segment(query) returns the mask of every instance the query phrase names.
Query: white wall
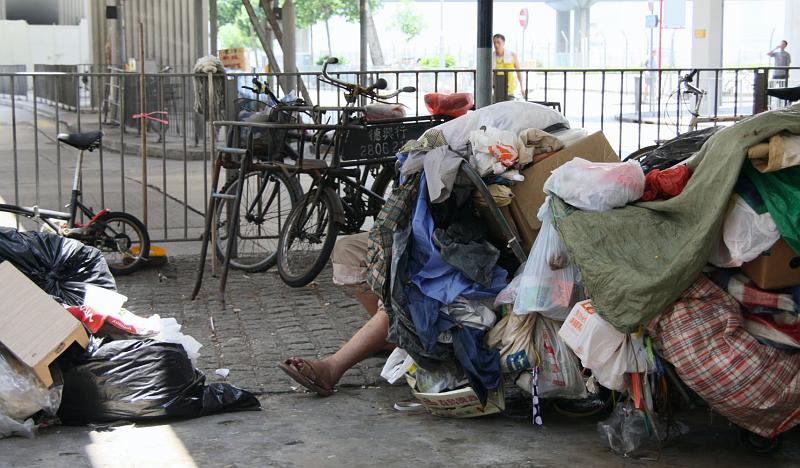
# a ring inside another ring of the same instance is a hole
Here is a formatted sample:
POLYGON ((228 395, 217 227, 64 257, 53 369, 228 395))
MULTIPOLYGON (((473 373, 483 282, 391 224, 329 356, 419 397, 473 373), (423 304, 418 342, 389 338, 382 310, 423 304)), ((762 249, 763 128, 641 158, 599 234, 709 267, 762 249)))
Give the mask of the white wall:
POLYGON ((27 65, 28 71, 33 71, 33 64, 45 64, 68 65, 92 63, 92 55, 88 23, 85 19, 77 26, 47 25, 30 25, 24 21, 18 21, 0 20, 0 44, 5 44, 0 50, 0 65, 27 65))

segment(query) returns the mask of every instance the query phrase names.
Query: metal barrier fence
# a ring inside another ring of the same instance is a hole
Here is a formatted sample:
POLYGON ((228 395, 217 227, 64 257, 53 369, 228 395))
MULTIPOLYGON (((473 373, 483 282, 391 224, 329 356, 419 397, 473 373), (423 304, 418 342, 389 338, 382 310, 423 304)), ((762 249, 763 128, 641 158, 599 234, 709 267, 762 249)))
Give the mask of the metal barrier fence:
MULTIPOLYGON (((195 113, 195 93, 207 95, 207 77, 183 73, 154 73, 145 75, 144 113, 158 111, 167 124, 147 120, 147 160, 140 159, 140 123, 133 115, 139 114, 139 74, 116 71, 98 74, 74 67, 23 74, 8 68, 0 69, 0 134, 4 143, 0 152, 0 166, 8 176, 0 180, 0 195, 8 202, 52 208, 62 207, 67 200, 76 152, 54 140, 58 132, 104 130, 103 146, 86 160, 83 183, 84 199, 91 205, 130 212, 147 220, 151 236, 156 242, 200 239, 207 202, 210 167, 207 113, 195 113), (142 185, 144 170, 147 174, 148 207, 143 206, 142 185)), ((692 116, 686 112, 691 103, 687 96, 678 90, 678 80, 688 69, 651 70, 641 69, 520 70, 527 100, 557 103, 573 127, 582 127, 591 132, 601 130, 622 157, 659 139, 666 139, 685 131, 692 116)), ((766 86, 756 87, 775 70, 764 68, 700 69, 693 83, 709 93, 700 113, 709 116, 751 115, 766 86)), ((475 92, 475 70, 450 69, 442 70, 384 70, 365 73, 333 70, 329 73, 343 81, 370 82, 384 77, 390 90, 413 85, 418 91, 399 95, 395 101, 404 104, 411 115, 428 115, 423 96, 430 92, 475 92)), ((222 92, 226 102, 256 96, 240 87, 250 85, 254 76, 270 84, 273 91, 282 83, 302 77, 314 104, 326 106, 344 105, 344 100, 338 89, 321 81, 318 71, 292 74, 230 73, 222 92)), ((771 85, 797 85, 798 68, 791 68, 788 79, 771 85)), ((498 75, 498 98, 502 98, 505 76, 498 75)))

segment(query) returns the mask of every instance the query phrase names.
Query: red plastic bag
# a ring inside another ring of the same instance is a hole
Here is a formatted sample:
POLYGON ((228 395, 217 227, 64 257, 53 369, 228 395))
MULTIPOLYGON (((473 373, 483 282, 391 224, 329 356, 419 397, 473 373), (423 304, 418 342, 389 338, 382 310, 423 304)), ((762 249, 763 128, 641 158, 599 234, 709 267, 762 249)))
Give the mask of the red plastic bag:
POLYGON ((474 105, 473 93, 456 93, 452 94, 438 93, 429 93, 424 96, 424 101, 427 108, 431 115, 440 115, 452 117, 458 117, 467 113, 474 105))
POLYGON ((685 165, 681 164, 665 170, 654 169, 645 175, 645 188, 644 193, 640 201, 651 201, 659 199, 670 199, 680 194, 686 186, 691 175, 691 170, 685 165))

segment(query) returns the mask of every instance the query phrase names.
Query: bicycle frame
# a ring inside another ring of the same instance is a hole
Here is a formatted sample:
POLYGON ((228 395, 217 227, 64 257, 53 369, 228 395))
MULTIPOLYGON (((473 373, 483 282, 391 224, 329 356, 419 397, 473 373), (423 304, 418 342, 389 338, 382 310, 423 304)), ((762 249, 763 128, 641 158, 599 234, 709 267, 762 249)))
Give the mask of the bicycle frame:
POLYGON ((56 220, 67 221, 67 231, 92 225, 95 221, 108 212, 107 208, 95 213, 88 207, 82 203, 80 187, 81 183, 82 165, 84 157, 84 151, 80 151, 78 156, 70 198, 69 211, 65 212, 52 210, 41 209, 37 206, 27 207, 10 204, 0 204, 0 211, 6 212, 27 217, 31 219, 40 220, 46 224, 56 232, 61 232, 63 229, 51 220, 56 220), (80 224, 76 222, 78 211, 91 219, 85 224, 80 224))

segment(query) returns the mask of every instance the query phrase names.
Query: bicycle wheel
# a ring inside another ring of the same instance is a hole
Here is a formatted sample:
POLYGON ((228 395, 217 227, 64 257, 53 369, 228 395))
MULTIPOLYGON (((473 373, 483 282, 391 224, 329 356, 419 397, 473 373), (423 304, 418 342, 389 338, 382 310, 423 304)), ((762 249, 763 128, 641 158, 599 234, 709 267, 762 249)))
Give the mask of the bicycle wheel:
POLYGON ((92 244, 101 251, 112 274, 117 276, 130 274, 143 266, 149 256, 150 248, 150 240, 146 228, 136 217, 124 212, 109 212, 102 216, 92 225, 93 229, 91 238, 84 241, 91 240, 92 244))
MULTIPOLYGON (((266 270, 275 265, 278 239, 284 222, 294 204, 299 197, 300 191, 297 181, 280 172, 253 172, 245 176, 238 222, 238 230, 230 262, 232 268, 248 272, 258 272, 266 270)), ((228 240, 228 233, 235 199, 221 198, 217 200, 215 211, 215 228, 217 232, 217 258, 224 262, 228 240)), ((222 190, 222 194, 235 196, 239 180, 232 180, 222 190)))
MULTIPOLYGON (((372 185, 371 190, 375 193, 382 196, 385 201, 391 193, 395 185, 393 185, 395 174, 394 166, 387 165, 382 168, 376 177, 372 185)), ((383 204, 374 199, 370 198, 369 203, 369 210, 377 216, 381 209, 383 204)))
POLYGON ((305 195, 292 209, 281 232, 277 257, 279 274, 286 284, 293 287, 302 287, 314 280, 325 265, 333 249, 338 233, 338 228, 333 218, 334 196, 330 191, 323 190, 317 197, 320 188, 316 188, 305 195))

